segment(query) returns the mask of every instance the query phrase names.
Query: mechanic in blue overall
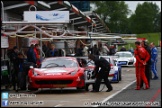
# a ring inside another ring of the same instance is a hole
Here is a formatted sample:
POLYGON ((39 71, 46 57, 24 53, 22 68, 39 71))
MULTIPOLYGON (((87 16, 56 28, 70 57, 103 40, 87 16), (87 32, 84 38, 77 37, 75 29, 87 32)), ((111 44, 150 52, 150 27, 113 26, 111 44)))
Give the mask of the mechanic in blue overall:
POLYGON ((110 64, 107 60, 102 57, 99 58, 99 56, 96 56, 92 54, 90 54, 88 55, 89 59, 93 60, 95 64, 95 66, 92 77, 91 77, 92 79, 96 78, 95 83, 93 87, 93 90, 90 92, 99 92, 100 84, 101 84, 101 80, 104 79, 104 82, 106 86, 108 89, 106 92, 109 92, 113 90, 112 84, 111 86, 109 79, 108 81, 108 78, 110 70, 110 64), (98 69, 101 68, 100 70, 98 69))
POLYGON ((154 44, 153 41, 151 44, 150 42, 151 54, 151 69, 154 75, 153 81, 154 80, 158 79, 156 66, 158 53, 157 54, 157 49, 154 44))

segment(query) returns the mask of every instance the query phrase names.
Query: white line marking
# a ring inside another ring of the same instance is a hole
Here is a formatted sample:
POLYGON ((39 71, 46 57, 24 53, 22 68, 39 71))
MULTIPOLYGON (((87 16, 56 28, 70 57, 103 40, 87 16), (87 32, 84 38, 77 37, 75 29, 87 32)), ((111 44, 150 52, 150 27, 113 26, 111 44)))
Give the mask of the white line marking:
POLYGON ((63 104, 59 104, 53 107, 58 107, 63 106, 63 104))
MULTIPOLYGON (((101 103, 104 103, 118 94, 127 88, 135 82, 137 81, 135 80, 133 81, 127 85, 119 91, 118 91, 115 93, 111 95, 104 99, 101 103)), ((95 106, 91 106, 94 107, 98 107, 98 105, 93 105, 95 106)))

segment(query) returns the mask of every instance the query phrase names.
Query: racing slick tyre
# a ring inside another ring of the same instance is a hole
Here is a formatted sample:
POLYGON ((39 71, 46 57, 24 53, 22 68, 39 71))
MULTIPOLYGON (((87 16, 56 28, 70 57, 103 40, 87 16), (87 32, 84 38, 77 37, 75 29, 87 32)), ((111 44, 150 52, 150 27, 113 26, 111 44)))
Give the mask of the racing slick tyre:
POLYGON ((34 88, 28 87, 28 90, 33 91, 37 91, 38 89, 39 88, 34 88))
POLYGON ((116 79, 115 83, 119 83, 119 76, 120 76, 118 72, 117 77, 117 81, 116 79))
POLYGON ((123 80, 122 79, 121 73, 122 74, 120 70, 119 72, 119 81, 123 80))
POLYGON ((86 88, 85 87, 77 87, 77 90, 81 90, 86 88))
POLYGON ((35 88, 31 87, 29 80, 29 78, 28 76, 26 81, 27 89, 28 90, 33 91, 37 91, 38 89, 39 88, 35 88))
POLYGON ((88 91, 89 91, 89 84, 85 84, 85 90, 88 91))

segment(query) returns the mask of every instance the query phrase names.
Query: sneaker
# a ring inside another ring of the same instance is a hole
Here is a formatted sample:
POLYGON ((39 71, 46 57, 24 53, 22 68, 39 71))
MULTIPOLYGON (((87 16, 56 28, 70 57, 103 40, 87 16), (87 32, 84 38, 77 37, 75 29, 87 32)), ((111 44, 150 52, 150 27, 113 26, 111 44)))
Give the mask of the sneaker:
POLYGON ((140 87, 136 87, 135 90, 140 90, 140 87))
POLYGON ((105 92, 109 92, 113 90, 114 89, 109 89, 105 92))
POLYGON ((89 92, 98 92, 100 91, 93 90, 91 91, 89 92))
POLYGON ((155 80, 159 78, 157 76, 152 79, 155 80))
POLYGON ((149 86, 147 84, 145 88, 144 89, 144 90, 149 89, 149 86))

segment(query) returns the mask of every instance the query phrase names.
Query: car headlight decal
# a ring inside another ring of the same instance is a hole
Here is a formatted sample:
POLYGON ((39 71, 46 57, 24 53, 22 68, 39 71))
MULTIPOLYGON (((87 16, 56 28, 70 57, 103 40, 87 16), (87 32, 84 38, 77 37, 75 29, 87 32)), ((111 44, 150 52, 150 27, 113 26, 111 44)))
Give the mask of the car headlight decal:
POLYGON ((33 71, 33 75, 36 76, 38 76, 37 72, 33 71))
POLYGON ((74 75, 77 73, 74 71, 69 74, 74 75))

